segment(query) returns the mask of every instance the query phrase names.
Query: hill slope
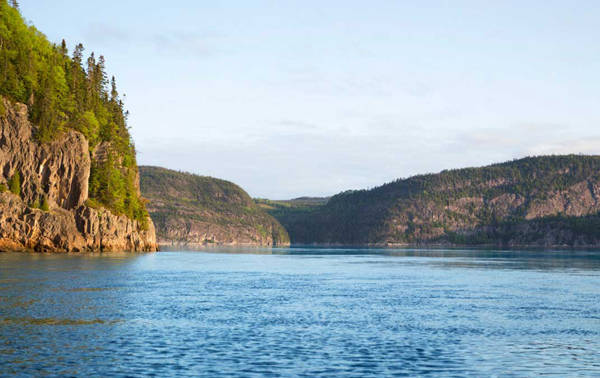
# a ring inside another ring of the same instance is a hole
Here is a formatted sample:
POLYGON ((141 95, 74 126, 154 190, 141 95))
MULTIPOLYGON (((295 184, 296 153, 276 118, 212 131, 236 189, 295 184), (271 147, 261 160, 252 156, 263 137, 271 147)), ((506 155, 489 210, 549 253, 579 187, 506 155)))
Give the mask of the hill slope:
POLYGON ((600 156, 557 156, 532 157, 480 168, 459 169, 398 180, 370 190, 348 191, 334 196, 323 206, 287 210, 277 207, 270 210, 288 230, 292 243, 307 244, 317 243, 334 244, 434 244, 555 245, 600 245, 600 156))
POLYGON ((157 167, 141 166, 140 173, 142 194, 149 199, 148 209, 156 226, 158 242, 162 245, 193 246, 208 244, 239 245, 289 245, 289 238, 284 228, 271 216, 257 206, 246 192, 238 186, 228 181, 165 169, 157 167))

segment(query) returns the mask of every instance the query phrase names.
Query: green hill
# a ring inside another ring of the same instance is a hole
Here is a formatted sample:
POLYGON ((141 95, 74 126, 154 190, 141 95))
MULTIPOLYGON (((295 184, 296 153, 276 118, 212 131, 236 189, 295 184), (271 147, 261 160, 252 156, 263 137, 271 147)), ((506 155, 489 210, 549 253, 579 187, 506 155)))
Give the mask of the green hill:
POLYGON ((531 157, 485 167, 450 170, 435 174, 421 175, 395 181, 370 190, 347 191, 333 196, 326 204, 318 206, 273 206, 269 210, 289 232, 292 243, 303 244, 324 243, 352 245, 363 244, 456 244, 479 245, 483 244, 504 245, 600 245, 600 156, 570 155, 531 157))
POLYGON ((238 186, 228 181, 155 167, 140 166, 141 189, 144 196, 150 200, 148 207, 151 216, 156 226, 158 242, 162 245, 197 245, 210 244, 241 245, 289 245, 289 239, 286 231, 275 219, 254 203, 250 196, 238 186))

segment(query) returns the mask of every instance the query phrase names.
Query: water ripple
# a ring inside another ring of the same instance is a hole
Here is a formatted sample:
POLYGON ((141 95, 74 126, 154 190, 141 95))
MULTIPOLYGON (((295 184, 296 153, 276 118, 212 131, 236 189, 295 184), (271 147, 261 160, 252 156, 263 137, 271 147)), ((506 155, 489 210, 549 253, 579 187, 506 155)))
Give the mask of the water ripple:
POLYGON ((360 252, 344 255, 338 251, 302 249, 301 253, 281 249, 275 254, 187 253, 178 252, 127 256, 70 256, 0 254, 0 375, 207 376, 447 376, 600 375, 600 293, 600 267, 595 254, 560 254, 553 258, 543 254, 509 252, 505 257, 498 251, 430 251, 360 252))

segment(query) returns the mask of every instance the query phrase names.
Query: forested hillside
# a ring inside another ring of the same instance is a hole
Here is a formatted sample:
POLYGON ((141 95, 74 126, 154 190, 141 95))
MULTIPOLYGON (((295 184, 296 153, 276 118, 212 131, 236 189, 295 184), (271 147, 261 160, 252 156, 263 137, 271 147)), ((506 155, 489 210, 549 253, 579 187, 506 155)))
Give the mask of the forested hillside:
POLYGON ((155 167, 140 166, 141 187, 143 195, 150 200, 148 207, 151 216, 156 226, 158 240, 161 245, 194 246, 208 244, 243 245, 289 245, 289 238, 286 231, 275 219, 254 203, 250 196, 240 187, 228 181, 155 167))
MULTIPOLYGON (((302 197, 289 200, 272 200, 259 198, 254 200, 257 204, 260 207, 280 222, 284 227, 288 227, 303 223, 310 219, 313 214, 312 213, 317 211, 328 202, 329 197, 302 197)), ((292 230, 296 233, 296 228, 292 230)))
MULTIPOLYGON (((127 128, 127 112, 117 90, 115 78, 107 79, 104 56, 97 56, 92 52, 85 58, 83 45, 79 44, 69 53, 66 42, 57 45, 48 41, 46 37, 33 26, 28 26, 19 12, 16 1, 0 0, 0 95, 14 103, 22 103, 27 106, 29 119, 35 127, 34 139, 41 144, 54 141, 68 129, 80 131, 87 138, 92 163, 89 181, 89 205, 93 207, 106 207, 116 214, 123 214, 144 224, 148 221, 144 201, 138 193, 135 148, 127 128)), ((0 100, 0 117, 8 111, 0 100)))
POLYGON ((533 157, 480 168, 459 169, 401 179, 370 190, 348 191, 334 196, 323 206, 285 210, 275 207, 269 210, 289 232, 292 243, 383 244, 397 244, 428 243, 530 245, 595 245, 600 243, 600 224, 598 216, 600 209, 600 156, 569 155, 559 156, 533 157))

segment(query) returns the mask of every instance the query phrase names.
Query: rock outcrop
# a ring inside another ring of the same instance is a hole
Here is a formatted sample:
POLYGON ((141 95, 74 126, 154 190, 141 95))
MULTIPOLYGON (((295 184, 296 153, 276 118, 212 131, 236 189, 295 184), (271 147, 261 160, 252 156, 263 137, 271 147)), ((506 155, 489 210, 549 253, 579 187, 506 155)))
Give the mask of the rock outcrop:
POLYGON ((39 144, 34 139, 35 128, 28 120, 27 107, 22 104, 13 104, 0 97, 5 112, 0 117, 0 182, 5 190, 0 196, 0 251, 13 250, 28 250, 52 252, 111 251, 153 251, 157 249, 154 228, 151 220, 145 230, 138 222, 121 215, 116 215, 102 208, 92 208, 86 205, 91 163, 88 142, 82 134, 73 130, 66 131, 50 143, 39 144), (9 181, 17 172, 20 177, 20 193, 16 194, 6 191, 9 181), (49 208, 43 210, 39 208, 42 201, 49 208))
POLYGON ((158 242, 164 248, 194 248, 207 245, 269 246, 282 245, 289 245, 289 238, 286 231, 276 220, 257 205, 243 189, 230 182, 209 177, 205 177, 156 167, 147 167, 141 166, 139 170, 141 178, 141 188, 143 196, 149 199, 148 210, 156 225, 158 242))

